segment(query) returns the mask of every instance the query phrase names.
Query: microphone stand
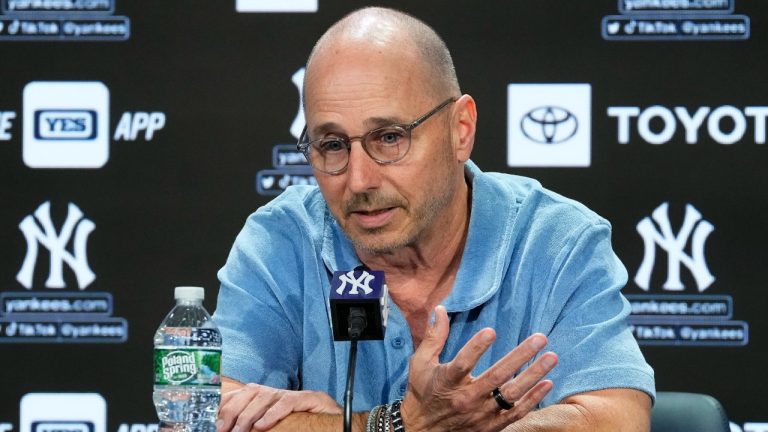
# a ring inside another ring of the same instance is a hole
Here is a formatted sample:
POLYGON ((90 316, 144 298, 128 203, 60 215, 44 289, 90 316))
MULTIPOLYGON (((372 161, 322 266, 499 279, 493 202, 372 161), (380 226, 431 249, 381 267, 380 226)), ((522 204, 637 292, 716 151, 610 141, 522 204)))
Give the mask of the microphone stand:
POLYGON ((350 348, 344 404, 344 419, 343 432, 351 432, 352 403, 357 351, 358 340, 362 334, 367 325, 366 313, 364 309, 360 307, 351 307, 348 319, 350 340, 351 343, 350 348))

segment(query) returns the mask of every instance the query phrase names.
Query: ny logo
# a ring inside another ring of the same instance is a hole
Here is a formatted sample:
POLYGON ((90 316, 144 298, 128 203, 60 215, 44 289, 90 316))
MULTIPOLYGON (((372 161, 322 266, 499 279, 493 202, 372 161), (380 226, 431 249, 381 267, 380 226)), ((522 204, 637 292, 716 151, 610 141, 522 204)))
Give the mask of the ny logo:
POLYGON ((668 262, 668 272, 667 279, 663 286, 666 291, 681 291, 685 288, 680 279, 680 268, 681 264, 685 265, 691 272, 697 285, 699 293, 706 290, 715 280, 706 263, 704 253, 704 245, 707 238, 714 228, 710 222, 702 219, 701 213, 690 204, 686 205, 684 220, 683 224, 677 236, 673 235, 668 215, 668 203, 663 203, 653 211, 652 216, 660 228, 659 232, 649 217, 643 218, 637 225, 636 229, 643 239, 645 250, 643 260, 634 279, 635 283, 641 288, 647 291, 649 287, 651 273, 655 263, 656 244, 667 252, 668 262), (691 237, 691 245, 692 255, 688 255, 683 251, 691 237))
POLYGON ((302 101, 304 74, 305 76, 305 68, 302 67, 295 72, 292 77, 292 83, 296 86, 299 93, 298 110, 296 116, 291 125, 290 130, 295 139, 299 139, 303 128, 305 124, 304 114, 302 101))
POLYGON ((27 243, 27 252, 20 270, 15 278, 26 288, 31 290, 34 270, 38 256, 38 243, 48 249, 50 253, 50 265, 49 276, 45 283, 46 288, 65 288, 65 283, 63 277, 63 264, 65 263, 74 271, 79 288, 83 290, 96 279, 87 261, 86 250, 86 244, 88 237, 95 227, 93 222, 84 218, 81 210, 73 203, 69 203, 67 218, 57 235, 50 216, 50 202, 45 202, 36 209, 34 215, 39 223, 35 223, 35 218, 31 215, 26 216, 19 225, 27 243), (70 253, 66 248, 72 236, 74 231, 74 253, 70 253))
POLYGON ((348 294, 353 295, 359 295, 358 288, 362 289, 366 295, 371 293, 374 290, 369 286, 371 281, 376 277, 364 270, 356 280, 354 277, 354 270, 352 270, 339 277, 341 284, 336 290, 336 294, 342 295, 348 282, 352 285, 348 294))

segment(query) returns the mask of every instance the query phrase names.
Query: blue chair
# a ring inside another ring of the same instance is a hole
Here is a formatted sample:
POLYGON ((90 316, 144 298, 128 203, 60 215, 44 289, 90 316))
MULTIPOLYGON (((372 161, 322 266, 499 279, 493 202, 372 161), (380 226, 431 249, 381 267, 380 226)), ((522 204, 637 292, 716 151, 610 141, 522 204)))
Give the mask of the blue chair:
POLYGON ((652 410, 651 427, 651 432, 730 432, 729 421, 723 407, 714 397, 703 394, 676 392, 657 392, 657 399, 652 410))

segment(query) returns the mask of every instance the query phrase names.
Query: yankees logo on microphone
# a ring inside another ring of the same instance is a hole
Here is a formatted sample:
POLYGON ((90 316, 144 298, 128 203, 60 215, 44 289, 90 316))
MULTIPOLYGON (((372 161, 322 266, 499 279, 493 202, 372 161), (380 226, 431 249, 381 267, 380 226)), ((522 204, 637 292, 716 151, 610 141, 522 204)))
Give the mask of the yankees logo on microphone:
POLYGON ((331 284, 330 301, 331 322, 334 341, 346 341, 351 340, 350 331, 354 327, 353 323, 357 319, 361 328, 358 340, 382 340, 384 336, 388 311, 388 298, 384 275, 383 271, 372 271, 361 267, 353 270, 334 272, 331 284))

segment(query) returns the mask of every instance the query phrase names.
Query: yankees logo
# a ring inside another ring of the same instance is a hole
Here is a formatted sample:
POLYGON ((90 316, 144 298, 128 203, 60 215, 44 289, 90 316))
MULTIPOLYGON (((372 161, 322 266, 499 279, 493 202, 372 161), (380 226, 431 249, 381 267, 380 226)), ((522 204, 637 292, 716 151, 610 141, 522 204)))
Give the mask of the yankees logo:
POLYGON ((351 285, 348 294, 353 295, 359 295, 358 289, 362 289, 365 295, 370 294, 373 290, 370 286, 371 281, 376 277, 364 270, 356 280, 354 274, 354 270, 352 270, 339 277, 341 284, 336 290, 336 294, 342 295, 348 283, 351 285))
POLYGON ((22 221, 19 226, 27 242, 27 252, 20 270, 17 275, 17 279, 27 290, 32 288, 34 268, 38 259, 38 244, 48 249, 50 260, 50 272, 45 287, 59 289, 65 288, 65 282, 63 278, 63 265, 66 264, 74 271, 79 288, 83 290, 94 281, 96 276, 89 266, 86 251, 88 237, 95 228, 95 224, 84 216, 83 212, 73 203, 68 204, 68 214, 60 232, 56 231, 50 215, 50 202, 46 201, 35 210, 34 216, 28 215, 22 221), (74 234, 73 251, 67 250, 67 246, 74 234))
POLYGON ((659 226, 658 230, 649 217, 643 218, 637 225, 637 231, 643 239, 645 248, 644 257, 635 277, 635 281, 640 288, 647 291, 650 287, 650 279, 655 263, 657 245, 667 252, 667 279, 662 288, 669 291, 681 291, 685 288, 680 277, 680 268, 682 264, 691 271, 700 293, 706 290, 715 280, 707 265, 704 252, 705 243, 708 237, 714 230, 714 226, 708 221, 703 219, 701 213, 691 204, 686 205, 683 225, 677 234, 673 233, 668 214, 668 203, 664 202, 652 212, 652 219, 656 221, 659 226), (685 248, 690 238, 692 251, 690 255, 685 253, 685 248))

